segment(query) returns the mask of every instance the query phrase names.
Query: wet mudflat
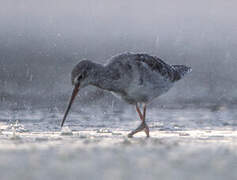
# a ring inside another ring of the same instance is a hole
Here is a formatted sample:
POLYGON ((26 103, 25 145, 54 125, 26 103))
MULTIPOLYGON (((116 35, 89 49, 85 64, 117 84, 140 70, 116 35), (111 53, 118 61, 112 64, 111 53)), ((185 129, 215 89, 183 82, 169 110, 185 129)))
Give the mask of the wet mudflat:
POLYGON ((139 121, 133 118, 133 114, 130 110, 122 113, 118 113, 114 112, 89 114, 85 112, 76 113, 72 113, 64 129, 60 130, 59 125, 61 114, 56 112, 32 111, 20 111, 16 112, 4 111, 1 112, 0 133, 0 163, 1 179, 104 179, 192 179, 236 179, 237 175, 236 171, 237 165, 237 131, 235 131, 235 118, 234 109, 221 109, 217 111, 206 109, 168 109, 158 111, 152 109, 148 115, 148 122, 151 128, 151 138, 147 139, 144 133, 139 133, 133 138, 126 138, 129 131, 138 125, 139 121))

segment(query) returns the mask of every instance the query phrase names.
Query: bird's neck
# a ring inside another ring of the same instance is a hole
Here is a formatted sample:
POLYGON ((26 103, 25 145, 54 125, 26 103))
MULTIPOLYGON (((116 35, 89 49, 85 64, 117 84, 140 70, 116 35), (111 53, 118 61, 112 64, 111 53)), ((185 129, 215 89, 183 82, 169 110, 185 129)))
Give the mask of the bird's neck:
POLYGON ((111 70, 106 66, 100 64, 94 63, 93 64, 94 68, 93 69, 91 72, 90 78, 90 82, 89 84, 105 90, 113 91, 113 77, 111 75, 111 70))

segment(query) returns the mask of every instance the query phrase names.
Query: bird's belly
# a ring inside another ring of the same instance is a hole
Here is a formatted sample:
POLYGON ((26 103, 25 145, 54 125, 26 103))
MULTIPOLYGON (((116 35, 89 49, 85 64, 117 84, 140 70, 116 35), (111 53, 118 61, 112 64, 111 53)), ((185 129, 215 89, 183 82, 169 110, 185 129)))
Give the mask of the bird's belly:
POLYGON ((148 86, 149 85, 142 86, 132 85, 122 93, 115 92, 111 92, 114 96, 127 102, 127 103, 134 104, 138 102, 145 103, 147 103, 151 101, 155 98, 163 94, 168 91, 171 87, 173 85, 169 84, 164 85, 160 84, 155 86, 156 85, 148 86))
POLYGON ((132 99, 137 102, 149 102, 155 98, 161 95, 162 94, 163 94, 162 92, 158 92, 153 90, 146 91, 142 89, 139 91, 135 92, 131 94, 128 94, 128 96, 132 99))
POLYGON ((135 97, 128 94, 119 93, 115 92, 111 92, 114 96, 121 100, 123 100, 130 104, 134 104, 138 102, 142 102, 136 99, 138 98, 135 98, 135 97))

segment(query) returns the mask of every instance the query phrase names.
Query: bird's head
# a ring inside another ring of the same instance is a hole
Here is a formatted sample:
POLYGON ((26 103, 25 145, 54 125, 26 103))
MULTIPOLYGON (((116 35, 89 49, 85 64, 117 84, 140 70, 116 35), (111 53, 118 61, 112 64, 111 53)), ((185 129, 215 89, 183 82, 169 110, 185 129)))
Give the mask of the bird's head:
POLYGON ((88 85, 89 83, 90 85, 91 76, 90 76, 92 72, 94 69, 94 63, 88 60, 84 60, 80 62, 73 68, 73 69, 71 73, 71 79, 72 85, 76 87, 77 86, 83 87, 88 85))
POLYGON ((73 68, 73 69, 71 73, 71 80, 72 84, 74 87, 69 103, 62 121, 61 126, 62 127, 69 111, 74 100, 79 91, 79 89, 88 85, 91 83, 93 77, 91 75, 95 69, 95 63, 92 62, 88 60, 84 60, 80 62, 73 68))

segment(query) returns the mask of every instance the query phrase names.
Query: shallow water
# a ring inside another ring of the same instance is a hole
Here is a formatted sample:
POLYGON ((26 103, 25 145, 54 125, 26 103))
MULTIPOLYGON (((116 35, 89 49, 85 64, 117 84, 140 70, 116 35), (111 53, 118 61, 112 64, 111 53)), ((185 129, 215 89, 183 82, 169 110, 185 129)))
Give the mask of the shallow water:
MULTIPOLYGON (((234 107, 218 106, 219 107, 203 108, 198 107, 186 108, 152 108, 147 110, 147 118, 146 120, 152 131, 173 130, 207 129, 213 129, 223 127, 223 128, 228 127, 235 130, 237 126, 237 112, 234 107)), ((112 109, 98 108, 91 107, 89 108, 83 108, 78 111, 71 110, 65 124, 66 126, 70 126, 71 130, 96 130, 102 128, 106 128, 120 130, 130 130, 139 125, 140 121, 136 112, 132 107, 116 110, 112 109)), ((8 126, 17 122, 23 125, 26 130, 30 132, 47 131, 60 131, 60 123, 62 119, 63 113, 56 108, 51 110, 45 109, 41 109, 7 110, 0 110, 0 122, 8 126)))
POLYGON ((147 139, 142 131, 130 140, 126 135, 140 123, 134 109, 128 108, 121 110, 96 109, 84 108, 77 112, 73 110, 69 115, 63 130, 60 129, 60 123, 63 113, 57 109, 49 110, 45 109, 17 110, 12 111, 6 110, 0 112, 0 173, 1 179, 87 179, 145 179, 143 178, 154 179, 236 179, 237 158, 236 147, 237 149, 236 116, 235 108, 220 106, 213 108, 154 108, 148 109, 147 119, 151 132, 151 138, 147 139))

